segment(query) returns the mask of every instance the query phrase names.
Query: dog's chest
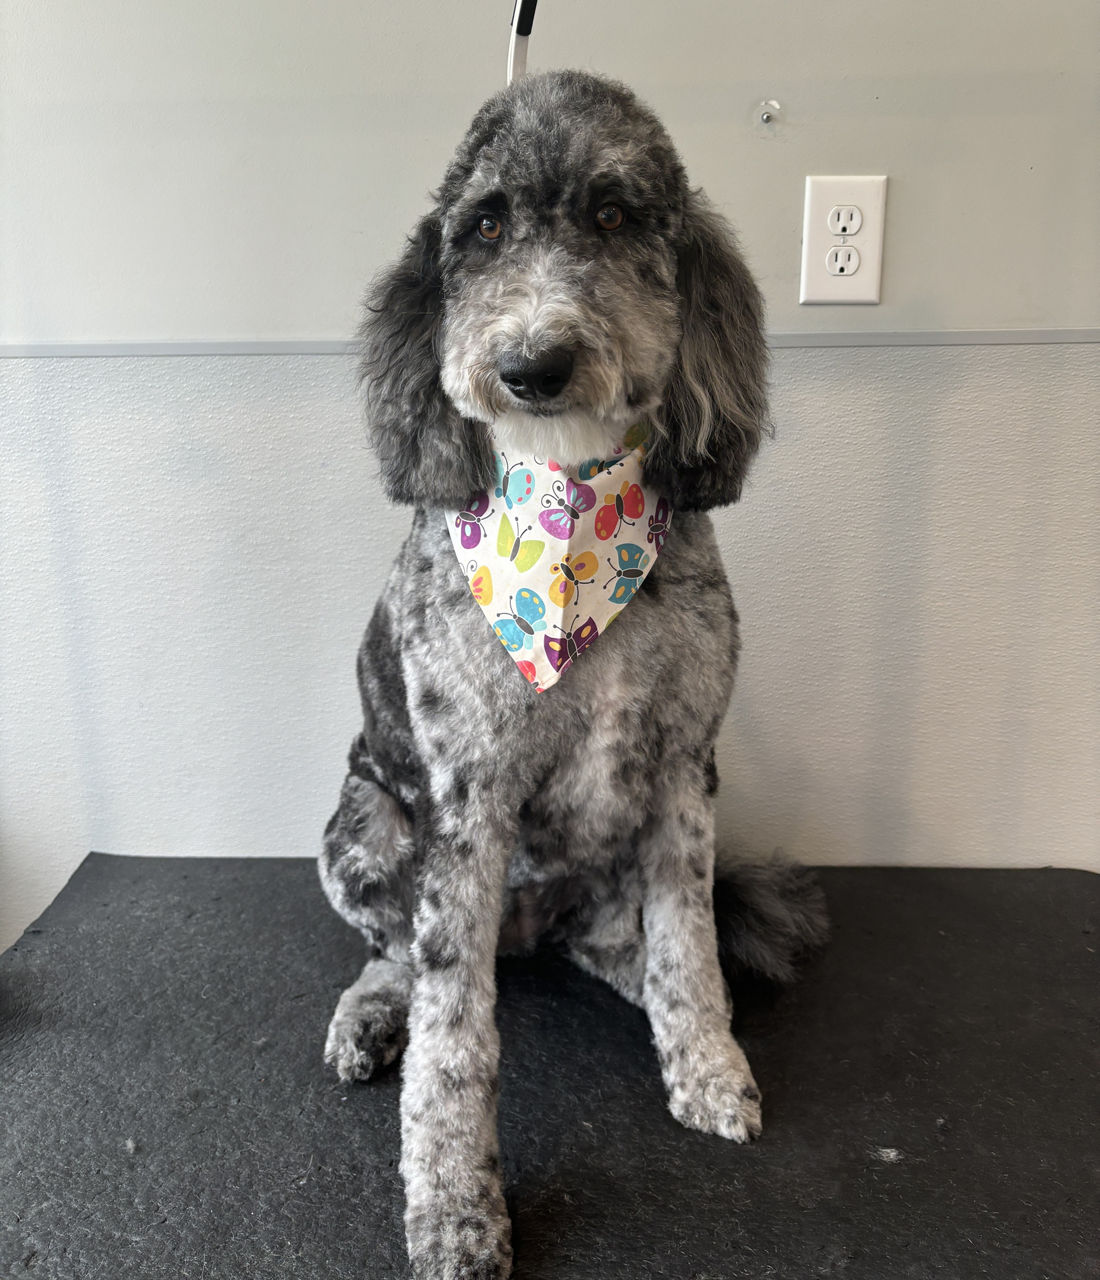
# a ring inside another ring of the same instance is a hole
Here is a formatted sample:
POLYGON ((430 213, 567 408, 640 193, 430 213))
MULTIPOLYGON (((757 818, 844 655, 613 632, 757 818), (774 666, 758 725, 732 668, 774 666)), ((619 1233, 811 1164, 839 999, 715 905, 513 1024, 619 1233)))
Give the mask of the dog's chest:
POLYGON ((551 860, 578 861, 588 865, 610 862, 643 822, 647 811, 647 791, 652 768, 651 749, 643 719, 631 709, 632 681, 620 654, 609 653, 601 666, 601 680, 588 690, 594 700, 571 717, 571 722, 584 726, 574 735, 565 734, 555 758, 550 762, 526 804, 525 841, 538 856, 551 860))
POLYGON ((644 821, 655 782, 670 752, 697 752, 713 738, 731 691, 736 653, 735 614, 707 518, 685 518, 641 591, 553 688, 540 695, 527 685, 471 595, 441 522, 419 516, 389 596, 401 642, 411 726, 429 774, 474 787, 490 779, 510 795, 542 856, 552 859, 565 847, 589 860, 609 857, 644 821))

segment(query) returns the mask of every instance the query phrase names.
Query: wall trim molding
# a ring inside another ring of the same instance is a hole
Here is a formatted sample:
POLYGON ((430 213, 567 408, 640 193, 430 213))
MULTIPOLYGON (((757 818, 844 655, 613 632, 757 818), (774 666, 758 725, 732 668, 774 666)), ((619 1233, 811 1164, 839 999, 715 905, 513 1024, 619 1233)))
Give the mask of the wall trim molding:
POLYGON ((772 348, 865 347, 896 347, 1077 344, 1100 342, 1100 328, 1056 328, 1052 329, 1019 329, 855 332, 835 333, 826 332, 776 333, 769 335, 769 343, 772 348))
MULTIPOLYGON (((156 342, 112 342, 0 343, 0 359, 142 357, 276 356, 297 355, 346 356, 355 353, 356 343, 342 340, 296 340, 218 341, 193 340, 156 342)), ((1084 344, 1100 342, 1100 328, 1058 328, 1050 329, 1023 329, 772 333, 768 344, 774 349, 805 348, 967 346, 1003 345, 1084 344)))

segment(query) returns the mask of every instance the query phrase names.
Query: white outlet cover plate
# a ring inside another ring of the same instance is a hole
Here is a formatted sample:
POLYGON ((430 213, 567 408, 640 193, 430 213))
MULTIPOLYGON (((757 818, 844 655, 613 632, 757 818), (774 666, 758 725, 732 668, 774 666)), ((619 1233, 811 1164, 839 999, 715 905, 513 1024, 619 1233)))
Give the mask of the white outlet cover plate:
POLYGON ((825 175, 806 177, 799 304, 876 304, 880 302, 887 176, 846 176, 825 175), (829 213, 836 206, 856 206, 862 214, 860 230, 848 236, 836 236, 829 227, 829 213), (859 268, 852 275, 831 275, 825 265, 831 249, 848 244, 859 251, 859 268))

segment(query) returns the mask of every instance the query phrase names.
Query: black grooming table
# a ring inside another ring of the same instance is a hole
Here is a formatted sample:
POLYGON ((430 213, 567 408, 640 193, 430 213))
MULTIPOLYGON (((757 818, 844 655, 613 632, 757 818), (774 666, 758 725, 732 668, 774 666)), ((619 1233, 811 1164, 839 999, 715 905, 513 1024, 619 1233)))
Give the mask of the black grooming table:
MULTIPOLYGON (((553 955, 500 965, 502 1162, 514 1227, 517 1280, 733 1280, 737 1278, 1084 1280, 1100 1276, 1097 1049, 1100 877, 1077 871, 824 870, 836 937, 793 989, 742 993, 737 1024, 765 1098, 765 1137, 748 1148, 682 1129, 668 1114, 644 1015, 553 955)), ((406 1277, 398 1168, 398 1075, 345 1088, 320 1061, 327 1017, 361 962, 359 939, 328 910, 308 861, 126 859, 92 854, 48 911, 0 961, 0 1276, 119 1280, 351 1280, 406 1277)))

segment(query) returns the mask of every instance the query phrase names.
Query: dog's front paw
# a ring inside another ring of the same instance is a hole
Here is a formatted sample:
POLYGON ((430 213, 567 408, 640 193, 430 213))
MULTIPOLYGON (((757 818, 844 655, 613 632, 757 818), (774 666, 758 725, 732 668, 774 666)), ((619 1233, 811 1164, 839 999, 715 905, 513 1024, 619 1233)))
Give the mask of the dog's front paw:
POLYGON ((324 1061, 335 1070, 343 1082, 364 1081, 377 1071, 393 1062, 401 1053, 407 1041, 404 1011, 382 1002, 371 1005, 360 1005, 353 1010, 338 1008, 328 1028, 324 1054, 324 1061))
POLYGON ((720 1136, 738 1142, 745 1142, 760 1136, 762 1130, 761 1097, 744 1054, 732 1039, 729 1047, 718 1054, 687 1055, 686 1070, 672 1073, 667 1078, 670 1109, 674 1117, 687 1127, 720 1136))
POLYGON ((502 1198, 498 1194, 498 1202, 490 1209, 449 1205, 445 1208, 406 1215, 406 1228, 408 1248, 414 1280, 506 1280, 511 1274, 512 1255, 510 1223, 502 1198))

